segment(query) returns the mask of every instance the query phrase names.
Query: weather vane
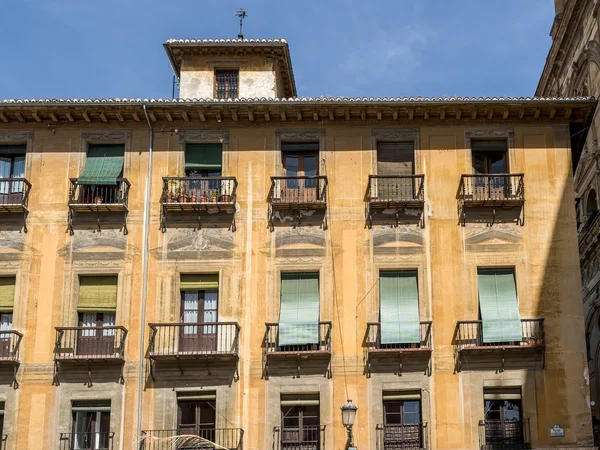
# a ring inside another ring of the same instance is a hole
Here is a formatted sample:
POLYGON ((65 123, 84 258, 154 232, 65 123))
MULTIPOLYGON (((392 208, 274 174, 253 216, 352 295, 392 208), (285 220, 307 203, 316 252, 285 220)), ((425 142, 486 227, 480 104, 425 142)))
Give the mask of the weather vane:
POLYGON ((235 16, 240 18, 240 31, 238 35, 238 39, 243 39, 243 29, 242 31, 243 23, 243 19, 247 17, 247 14, 245 10, 241 8, 240 9, 235 15, 235 16))

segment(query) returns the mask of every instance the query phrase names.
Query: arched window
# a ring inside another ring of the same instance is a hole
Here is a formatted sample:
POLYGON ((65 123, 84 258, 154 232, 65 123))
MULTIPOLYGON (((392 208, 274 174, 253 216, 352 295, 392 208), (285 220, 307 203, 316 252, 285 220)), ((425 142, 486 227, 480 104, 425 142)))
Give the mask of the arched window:
POLYGON ((589 193, 587 198, 586 209, 586 213, 587 215, 591 215, 595 213, 598 210, 597 199, 596 195, 595 190, 592 189, 589 193))

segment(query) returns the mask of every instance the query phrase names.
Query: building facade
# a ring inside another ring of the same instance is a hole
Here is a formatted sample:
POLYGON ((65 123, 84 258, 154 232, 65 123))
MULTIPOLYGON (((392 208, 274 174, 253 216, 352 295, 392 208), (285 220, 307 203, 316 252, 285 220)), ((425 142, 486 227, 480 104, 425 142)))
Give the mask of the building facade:
MULTIPOLYGON (((595 444, 600 446, 600 291, 598 263, 600 259, 600 249, 598 245, 599 228, 597 195, 600 187, 600 172, 598 142, 600 130, 600 117, 596 113, 588 130, 575 137, 583 146, 581 158, 576 168, 574 182, 577 201, 577 216, 584 311, 587 341, 592 415, 593 415, 595 444)), ((571 0, 569 1, 555 1, 556 17, 551 30, 553 41, 536 93, 539 96, 567 96, 578 95, 600 97, 600 39, 598 9, 600 3, 589 0, 571 0)))
POLYGON ((170 40, 164 45, 181 85, 179 100, 8 100, 0 102, 0 355, 2 431, 7 449, 167 449, 178 448, 345 450, 348 442, 339 408, 350 398, 359 408, 353 430, 355 446, 361 449, 593 448, 572 173, 579 153, 569 136, 588 125, 596 103, 586 98, 536 99, 383 99, 297 98, 287 42, 276 40, 170 40))

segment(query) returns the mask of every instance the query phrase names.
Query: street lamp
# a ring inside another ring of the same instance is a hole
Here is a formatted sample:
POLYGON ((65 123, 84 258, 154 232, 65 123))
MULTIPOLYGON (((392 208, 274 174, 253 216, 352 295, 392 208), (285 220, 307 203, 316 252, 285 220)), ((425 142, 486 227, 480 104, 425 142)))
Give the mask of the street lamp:
POLYGON ((346 404, 341 407, 342 415, 342 424, 346 427, 348 435, 348 450, 355 449, 353 442, 353 437, 352 428, 354 424, 358 407, 352 403, 352 400, 348 400, 346 404))

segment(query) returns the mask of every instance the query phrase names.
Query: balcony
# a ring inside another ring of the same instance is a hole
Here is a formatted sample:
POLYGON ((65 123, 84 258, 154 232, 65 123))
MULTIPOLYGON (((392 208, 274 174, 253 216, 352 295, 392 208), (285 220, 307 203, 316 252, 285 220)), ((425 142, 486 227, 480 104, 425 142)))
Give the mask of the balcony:
POLYGON ((386 425, 378 424, 376 428, 376 446, 377 450, 425 450, 429 449, 429 443, 427 423, 419 423, 417 424, 393 425, 386 425))
MULTIPOLYGON (((236 195, 238 183, 236 177, 163 177, 163 190, 161 198, 161 228, 165 233, 168 218, 182 224, 190 214, 194 213, 197 220, 197 229, 201 228, 201 218, 200 213, 206 213, 203 218, 214 218, 216 213, 223 215, 234 215, 236 210, 236 195)), ((233 216, 231 220, 231 229, 235 232, 235 221, 233 216)))
POLYGON ((107 214, 119 213, 123 213, 124 217, 122 227, 123 233, 127 235, 126 218, 128 211, 128 197, 130 186, 131 186, 128 180, 124 178, 117 178, 115 185, 101 185, 79 184, 78 178, 70 178, 71 184, 68 203, 69 211, 69 220, 68 231, 73 235, 73 229, 75 213, 96 213, 97 230, 101 232, 101 225, 100 214, 102 213, 104 218, 108 217, 107 214))
POLYGON ((79 449, 86 450, 113 450, 114 432, 99 432, 95 433, 87 432, 81 432, 77 433, 60 433, 59 450, 75 450, 79 449))
POLYGON ((230 368, 234 369, 233 379, 237 381, 237 364, 239 357, 239 339, 240 327, 237 322, 196 322, 194 323, 149 323, 150 333, 147 355, 151 362, 150 369, 150 375, 155 381, 156 363, 162 363, 165 368, 169 369, 169 364, 175 363, 182 374, 184 373, 184 363, 188 366, 202 365, 214 369, 222 369, 226 371, 230 368))
POLYGON ((543 368, 545 364, 545 346, 544 319, 521 319, 522 338, 518 341, 495 343, 486 343, 483 339, 483 326, 482 321, 458 321, 455 331, 455 342, 457 371, 475 369, 497 369, 501 370, 516 368, 543 368))
POLYGON ((23 336, 20 332, 13 330, 2 330, 0 333, 0 364, 20 364, 20 344, 23 336))
POLYGON ((325 444, 325 425, 319 425, 315 426, 305 426, 301 428, 297 427, 287 427, 279 426, 274 428, 273 435, 274 448, 277 450, 324 450, 327 448, 325 444))
POLYGON ((293 375, 299 377, 301 373, 324 373, 330 378, 331 342, 331 321, 321 321, 318 325, 318 338, 316 343, 301 345, 279 345, 279 323, 265 323, 266 329, 264 340, 263 369, 263 377, 267 380, 270 374, 280 376, 293 375))
POLYGON ((524 202, 524 174, 462 174, 459 188, 459 205, 463 227, 467 221, 492 223, 499 222, 516 222, 523 226, 524 220, 523 210, 524 202), (491 211, 491 217, 488 216, 491 211))
POLYGON ((481 450, 522 450, 531 448, 530 440, 529 419, 517 420, 510 420, 491 420, 485 421, 483 420, 479 422, 479 441, 481 450))
MULTIPOLYGON (((105 326, 103 327, 57 327, 54 354, 55 368, 54 381, 56 385, 60 384, 60 377, 59 364, 70 363, 82 363, 87 364, 88 385, 92 386, 91 370, 94 363, 101 371, 108 370, 115 364, 123 365, 124 361, 125 341, 128 333, 127 329, 121 326, 105 326)), ((118 378, 122 381, 122 372, 118 378)))
POLYGON ((31 183, 24 178, 0 178, 0 213, 11 213, 22 214, 23 224, 22 222, 23 231, 27 233, 26 220, 28 212, 28 200, 31 187, 31 183))
POLYGON ((244 431, 239 428, 212 428, 196 430, 194 426, 193 430, 184 428, 167 430, 143 430, 140 449, 147 450, 196 449, 201 450, 216 449, 239 450, 243 450, 243 443, 244 431), (175 438, 175 436, 185 435, 179 438, 175 438))
POLYGON ((327 190, 328 182, 326 176, 305 176, 283 177, 271 177, 271 186, 268 197, 269 207, 269 218, 271 230, 274 230, 275 218, 281 223, 287 221, 296 221, 299 226, 303 220, 308 223, 320 220, 323 228, 327 228, 325 213, 327 206, 327 190))
POLYGON ((367 205, 367 219, 370 227, 376 222, 393 220, 396 226, 400 223, 409 223, 416 222, 424 226, 423 214, 424 206, 424 175, 369 175, 369 179, 366 197, 367 205))
POLYGON ((422 371, 429 374, 431 369, 430 364, 430 359, 432 348, 432 321, 424 321, 420 323, 420 342, 416 343, 408 343, 386 344, 381 344, 381 327, 380 322, 373 322, 367 323, 367 329, 365 339, 365 344, 367 356, 366 359, 367 363, 366 372, 369 377, 374 372, 393 372, 400 375, 405 371, 409 372, 422 371))

